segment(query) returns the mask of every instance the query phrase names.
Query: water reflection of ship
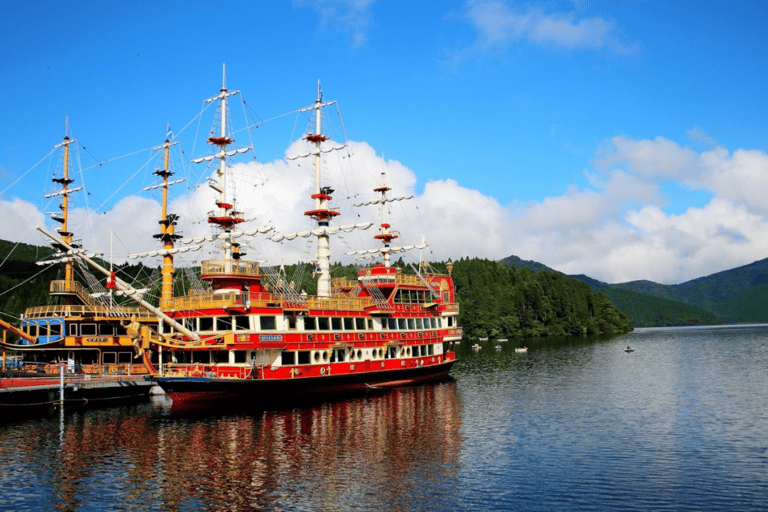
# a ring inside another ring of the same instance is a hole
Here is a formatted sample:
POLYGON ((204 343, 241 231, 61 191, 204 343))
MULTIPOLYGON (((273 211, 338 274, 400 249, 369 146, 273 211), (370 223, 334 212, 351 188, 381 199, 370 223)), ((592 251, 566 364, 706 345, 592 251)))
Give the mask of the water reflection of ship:
POLYGON ((375 498, 379 508, 406 510, 413 504, 409 500, 423 490, 425 480, 444 481, 456 474, 459 463, 460 440, 459 431, 461 422, 455 380, 439 384, 403 388, 369 397, 323 404, 314 407, 265 412, 257 416, 225 417, 209 421, 178 422, 158 434, 158 456, 165 474, 164 503, 179 505, 191 496, 197 496, 207 504, 225 503, 234 508, 305 508, 322 510, 346 509, 375 498), (190 479, 190 475, 207 475, 200 479, 190 479))
POLYGON ((415 499, 427 500, 457 477, 461 447, 461 419, 456 382, 452 380, 443 383, 399 388, 363 398, 327 403, 312 407, 247 414, 202 416, 168 415, 165 409, 148 405, 114 408, 67 416, 64 422, 33 425, 5 455, 29 464, 18 473, 28 479, 28 494, 53 489, 56 495, 44 495, 43 501, 67 509, 78 509, 87 501, 98 502, 121 500, 140 509, 204 509, 224 506, 228 509, 306 509, 323 510, 359 508, 366 502, 379 509, 404 510, 413 508, 415 499))

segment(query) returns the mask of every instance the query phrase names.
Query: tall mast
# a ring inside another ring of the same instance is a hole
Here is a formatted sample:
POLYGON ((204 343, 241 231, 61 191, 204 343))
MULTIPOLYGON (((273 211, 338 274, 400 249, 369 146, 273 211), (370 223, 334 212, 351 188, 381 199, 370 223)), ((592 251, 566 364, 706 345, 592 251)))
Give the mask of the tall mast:
MULTIPOLYGON (((326 186, 321 188, 321 143, 329 139, 321 134, 322 116, 322 108, 330 103, 322 104, 322 90, 318 80, 318 95, 314 106, 316 123, 314 134, 309 134, 305 139, 314 145, 310 152, 315 158, 315 188, 314 193, 311 197, 315 200, 315 209, 304 213, 316 220, 318 228, 328 227, 331 218, 340 212, 329 209, 329 202, 332 198, 333 188, 326 186)), ((331 257, 329 235, 326 230, 321 229, 317 239, 317 261, 318 283, 317 296, 322 297, 330 297, 331 293, 330 258, 331 257)))
POLYGON ((392 190, 386 186, 386 173, 382 171, 382 186, 373 190, 381 194, 380 203, 381 201, 381 233, 374 236, 374 238, 382 241, 384 246, 383 255, 385 267, 389 268, 391 264, 390 244, 391 240, 399 237, 389 231, 391 225, 386 221, 387 199, 387 191, 392 190))
MULTIPOLYGON (((62 199, 60 206, 61 212, 61 216, 53 215, 52 219, 62 224, 57 229, 63 240, 68 246, 72 247, 73 233, 69 230, 68 219, 69 202, 68 199, 69 194, 81 189, 82 187, 71 189, 68 186, 75 181, 69 177, 69 166, 70 152, 69 145, 77 141, 68 137, 68 116, 65 122, 65 136, 63 142, 55 146, 54 149, 64 147, 63 165, 63 169, 61 178, 53 177, 52 181, 62 186, 60 191, 45 196, 46 198, 61 195, 62 199)), ((72 290, 74 279, 74 267, 73 258, 65 258, 65 285, 67 290, 72 290)), ((53 245, 63 252, 67 252, 66 248, 57 244, 53 245)), ((71 299, 67 297, 68 302, 71 299)))
MULTIPOLYGON (((226 84, 226 71, 224 65, 223 72, 222 87, 218 95, 205 101, 206 103, 219 100, 220 127, 218 137, 214 132, 207 142, 220 148, 214 155, 191 160, 195 163, 218 160, 219 164, 217 171, 218 181, 210 181, 208 185, 219 194, 216 204, 218 211, 216 215, 209 216, 208 222, 219 226, 225 233, 230 234, 235 225, 245 221, 234 209, 234 204, 227 199, 227 158, 236 154, 245 152, 251 149, 250 147, 227 151, 227 146, 236 142, 227 135, 227 115, 228 111, 227 98, 235 94, 239 94, 240 91, 228 91, 226 84)), ((225 260, 238 259, 240 255, 233 237, 228 235, 222 243, 225 260)))
POLYGON ((178 215, 172 214, 168 214, 168 187, 174 183, 169 183, 168 178, 174 174, 169 169, 170 146, 176 144, 166 140, 162 147, 164 150, 164 161, 162 170, 157 170, 154 174, 159 176, 163 179, 162 188, 162 203, 161 218, 159 222, 161 227, 161 232, 153 236, 163 241, 163 258, 160 307, 162 309, 167 307, 173 296, 173 285, 174 257, 173 255, 174 241, 181 236, 175 233, 175 227, 178 219, 178 215))

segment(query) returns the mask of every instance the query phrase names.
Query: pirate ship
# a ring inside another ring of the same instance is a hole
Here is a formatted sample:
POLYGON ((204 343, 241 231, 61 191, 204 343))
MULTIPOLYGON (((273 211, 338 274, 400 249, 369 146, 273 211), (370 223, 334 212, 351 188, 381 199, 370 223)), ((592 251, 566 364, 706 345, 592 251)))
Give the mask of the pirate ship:
MULTIPOLYGON (((324 102, 320 85, 315 103, 301 111, 312 115, 314 128, 303 136, 308 152, 291 158, 309 159, 314 166, 313 207, 304 213, 314 227, 306 231, 268 236, 272 243, 306 236, 316 239, 314 270, 318 291, 310 296, 294 288, 283 275, 257 261, 245 260, 239 239, 269 233, 272 228, 240 229, 245 221, 227 184, 231 158, 252 148, 235 147, 227 100, 240 91, 228 91, 225 77, 219 94, 205 101, 218 103, 217 126, 207 141, 212 154, 191 161, 215 166, 208 185, 215 191, 215 208, 206 217, 214 235, 186 239, 175 232, 179 216, 168 212, 168 190, 173 183, 167 163, 171 141, 164 142, 165 165, 155 173, 162 179, 162 211, 156 236, 163 249, 133 256, 161 257, 161 293, 157 307, 142 299, 141 292, 85 253, 70 236, 65 217, 57 235, 37 228, 49 237, 68 266, 76 258, 104 275, 108 290, 133 298, 137 306, 128 308, 89 306, 87 295, 72 279, 51 286, 51 291, 69 298, 60 306, 28 309, 22 321, 17 348, 68 352, 67 356, 103 369, 105 363, 127 364, 132 372, 148 374, 173 399, 175 405, 207 405, 231 401, 254 405, 286 399, 404 385, 446 378, 456 358, 448 346, 462 337, 449 261, 446 273, 434 272, 424 260, 409 274, 392 264, 392 254, 423 247, 427 244, 403 247, 392 244, 399 237, 386 218, 388 204, 405 198, 391 196, 385 181, 375 189, 375 199, 357 205, 381 205, 375 248, 349 252, 350 257, 373 257, 379 262, 358 269, 356 279, 331 277, 331 238, 342 233, 370 228, 375 222, 339 223, 340 212, 332 204, 334 189, 322 182, 323 154, 340 149, 322 131, 323 110, 336 102, 324 102), (179 295, 174 293, 174 256, 200 247, 205 242, 219 243, 221 257, 201 261, 199 277, 206 288, 179 295), (86 361, 83 357, 90 348, 94 354, 86 361)), ((66 212, 70 180, 64 175, 62 211, 66 212)))

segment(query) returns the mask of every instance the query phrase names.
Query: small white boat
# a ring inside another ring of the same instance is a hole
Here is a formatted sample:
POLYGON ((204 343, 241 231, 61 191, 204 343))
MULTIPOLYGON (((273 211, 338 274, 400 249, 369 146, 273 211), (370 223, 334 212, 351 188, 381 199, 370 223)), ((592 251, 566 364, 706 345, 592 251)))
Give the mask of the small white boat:
POLYGON ((481 349, 482 348, 479 344, 475 344, 471 346, 473 347, 472 348, 476 351, 481 349))
POLYGON ((488 337, 480 337, 479 340, 482 341, 487 341, 488 339, 488 337))
POLYGON ((506 342, 509 340, 506 338, 501 338, 496 341, 500 342, 506 342))
POLYGON ((625 348, 625 352, 630 353, 634 351, 635 350, 630 347, 630 346, 627 346, 626 350, 625 348))
POLYGON ((517 347, 519 348, 515 348, 515 352, 518 353, 527 353, 528 349, 527 347, 517 347))
POLYGON ((501 345, 496 345, 495 347, 497 351, 501 351, 502 349, 501 345))

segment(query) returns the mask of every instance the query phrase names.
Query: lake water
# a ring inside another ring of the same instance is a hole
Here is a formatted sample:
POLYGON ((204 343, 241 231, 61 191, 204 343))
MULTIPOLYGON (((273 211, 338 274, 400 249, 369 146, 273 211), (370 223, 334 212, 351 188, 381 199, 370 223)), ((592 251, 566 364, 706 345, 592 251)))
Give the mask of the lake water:
POLYGON ((166 398, 136 405, 68 413, 50 418, 0 422, 0 510, 437 510, 766 510, 768 498, 768 326, 733 326, 713 329, 642 329, 622 337, 567 340, 510 340, 497 352, 491 340, 475 353, 467 342, 457 347, 460 357, 450 382, 400 389, 369 396, 292 410, 245 413, 181 415, 173 413, 166 398), (530 347, 526 355, 513 352, 522 343, 530 347))

